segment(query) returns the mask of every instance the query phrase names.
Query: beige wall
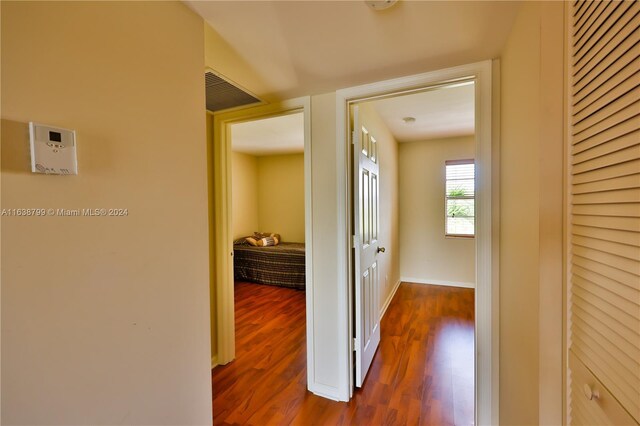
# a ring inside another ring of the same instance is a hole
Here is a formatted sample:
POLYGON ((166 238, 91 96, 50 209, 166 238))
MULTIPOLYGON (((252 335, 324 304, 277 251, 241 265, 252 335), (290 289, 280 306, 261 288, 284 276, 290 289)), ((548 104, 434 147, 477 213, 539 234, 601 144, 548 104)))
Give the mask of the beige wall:
POLYGON ((338 289, 338 274, 336 252, 339 243, 338 236, 338 211, 336 201, 337 172, 336 161, 337 144, 336 137, 336 93, 311 96, 312 168, 312 188, 313 200, 312 204, 313 230, 313 287, 311 297, 306 297, 313 302, 314 339, 315 347, 312 370, 313 377, 311 381, 315 391, 327 394, 332 393, 336 396, 340 383, 340 368, 344 355, 339 350, 336 336, 343 334, 338 325, 339 310, 337 301, 340 296, 338 289))
POLYGON ((240 56, 234 47, 230 46, 226 40, 214 29, 204 21, 205 65, 242 88, 248 89, 251 93, 255 94, 261 99, 268 102, 279 100, 269 95, 269 86, 247 62, 245 59, 240 56))
POLYGON ((2 217, 2 424, 206 424, 211 422, 211 399, 209 321, 209 265, 207 207, 207 163, 203 79, 203 21, 179 2, 94 3, 88 2, 1 2, 2 130, 1 208, 128 208, 126 217, 2 217), (44 176, 30 173, 27 123, 31 120, 77 129, 79 176, 44 176))
POLYGON ((237 152, 232 152, 232 192, 232 235, 234 239, 250 235, 259 230, 258 209, 259 198, 258 197, 258 160, 255 156, 237 152))
POLYGON ((500 324, 500 418, 502 424, 561 424, 561 399, 562 259, 561 255, 562 233, 562 44, 562 3, 531 3, 523 4, 502 55, 501 140, 501 189, 500 324))
POLYGON ((258 187, 258 220, 260 232, 274 232, 280 234, 284 242, 305 242, 305 204, 304 181, 304 154, 290 154, 288 155, 273 155, 257 157, 258 187))
POLYGON ((445 160, 474 159, 475 142, 472 136, 399 144, 400 196, 400 273, 403 281, 471 286, 475 286, 475 240, 467 238, 445 238, 445 160))
POLYGON ((398 143, 377 113, 372 103, 364 103, 359 105, 359 115, 361 124, 365 126, 372 136, 376 138, 380 162, 379 177, 380 212, 379 223, 379 244, 385 247, 386 252, 378 255, 380 291, 380 309, 385 308, 388 303, 392 292, 400 280, 400 262, 399 225, 398 164, 398 143))
POLYGON ((298 154, 257 156, 236 152, 232 152, 232 216, 233 238, 240 238, 257 232, 278 232, 285 242, 305 242, 304 188, 304 154, 298 154))

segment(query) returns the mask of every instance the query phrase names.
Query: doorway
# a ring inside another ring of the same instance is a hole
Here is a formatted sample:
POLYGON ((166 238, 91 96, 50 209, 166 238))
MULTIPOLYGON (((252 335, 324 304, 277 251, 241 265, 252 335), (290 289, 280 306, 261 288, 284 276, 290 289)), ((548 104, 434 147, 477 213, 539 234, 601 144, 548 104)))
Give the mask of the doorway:
POLYGON ((354 386, 362 389, 385 382, 382 371, 397 368, 389 362, 389 354, 396 352, 397 361, 411 371, 413 376, 429 378, 427 383, 418 382, 389 385, 391 392, 403 391, 423 396, 420 403, 425 416, 439 406, 441 418, 434 414, 430 419, 439 423, 472 424, 474 420, 474 308, 475 267, 474 160, 475 154, 474 81, 467 81, 417 92, 352 103, 350 110, 352 149, 351 177, 354 241, 352 254, 355 369, 354 386), (430 306, 428 315, 423 314, 421 306, 430 306), (407 332, 412 338, 405 341, 407 332), (390 306, 389 317, 384 316, 390 306), (426 396, 440 394, 437 398, 426 396))
MULTIPOLYGON (((475 212, 475 250, 476 256, 475 279, 476 286, 474 308, 476 317, 475 328, 475 420, 477 424, 496 424, 499 418, 498 404, 498 351, 499 347, 498 324, 498 258, 499 248, 497 218, 499 209, 497 179, 498 175, 497 138, 493 136, 492 129, 498 129, 498 85, 496 61, 487 61, 346 89, 337 91, 337 129, 343 143, 338 151, 338 169, 346 171, 338 177, 338 209, 344 217, 339 230, 342 243, 338 248, 338 258, 348 259, 353 245, 353 212, 350 206, 353 188, 348 166, 352 160, 349 126, 350 122, 349 111, 351 106, 364 101, 430 90, 459 83, 473 82, 475 86, 475 173, 476 187, 475 212)), ((347 313, 342 320, 347 333, 340 342, 346 364, 342 367, 347 371, 354 371, 353 341, 354 274, 352 262, 347 261, 339 265, 340 271, 339 291, 348 296, 347 313)), ((347 375, 341 383, 342 398, 349 399, 354 391, 354 375, 347 375)))
MULTIPOLYGON (((279 117, 300 117, 302 122, 303 136, 303 176, 298 178, 302 180, 304 189, 303 226, 298 225, 295 231, 291 229, 287 230, 289 241, 303 238, 298 234, 303 233, 305 247, 303 251, 307 259, 311 258, 312 249, 310 195, 311 161, 310 138, 310 98, 297 98, 286 102, 228 111, 215 114, 213 126, 214 136, 213 152, 214 212, 214 236, 216 296, 217 364, 223 365, 233 361, 236 355, 234 299, 234 238, 240 235, 234 234, 232 173, 233 157, 233 127, 246 123, 269 120, 279 117)), ((312 285, 312 262, 307 260, 304 264, 304 274, 303 280, 307 299, 312 285)), ((254 236, 253 231, 279 234, 279 230, 269 229, 252 229, 249 236, 254 236)), ((263 222, 265 226, 272 226, 274 218, 270 217, 263 222)), ((312 340, 307 338, 307 348, 312 340)), ((272 238, 275 236, 265 235, 264 238, 272 238)), ((254 227, 260 223, 253 222, 254 227)), ((276 238, 283 238, 282 234, 276 238)))

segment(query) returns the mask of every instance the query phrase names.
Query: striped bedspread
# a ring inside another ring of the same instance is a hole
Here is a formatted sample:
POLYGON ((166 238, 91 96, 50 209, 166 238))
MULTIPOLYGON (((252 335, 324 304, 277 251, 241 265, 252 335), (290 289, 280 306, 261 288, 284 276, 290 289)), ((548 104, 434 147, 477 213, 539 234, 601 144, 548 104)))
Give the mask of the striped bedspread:
POLYGON ((238 280, 305 290, 305 243, 282 243, 276 246, 258 247, 243 245, 234 245, 234 279, 238 280))

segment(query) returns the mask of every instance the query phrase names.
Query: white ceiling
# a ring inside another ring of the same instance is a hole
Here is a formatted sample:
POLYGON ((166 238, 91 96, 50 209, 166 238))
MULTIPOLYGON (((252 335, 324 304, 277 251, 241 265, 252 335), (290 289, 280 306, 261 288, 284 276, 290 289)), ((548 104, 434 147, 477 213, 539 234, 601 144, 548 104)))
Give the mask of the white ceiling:
POLYGON ((363 0, 350 1, 184 1, 188 6, 204 18, 225 43, 252 71, 252 77, 243 77, 241 71, 227 77, 266 100, 284 99, 298 96, 330 92, 342 88, 498 57, 509 33, 518 9, 518 2, 502 1, 400 1, 388 10, 374 11, 368 8, 363 0))
MULTIPOLYGON (((415 94, 394 97, 370 102, 378 113, 398 142, 409 142, 469 135, 474 134, 474 84, 468 84, 442 88, 415 94), (404 124, 403 117, 413 117, 417 120, 411 124, 404 124)), ((231 125, 233 151, 259 156, 281 154, 303 153, 304 149, 304 122, 302 113, 286 115, 231 125)))
POLYGON ((304 152, 304 117, 302 113, 297 113, 235 124, 231 126, 232 151, 245 153, 258 156, 268 155, 300 153, 304 152))
POLYGON ((474 84, 470 84, 447 87, 415 94, 394 97, 371 102, 378 113, 398 142, 410 142, 469 135, 474 134, 474 84), (408 124, 403 121, 404 117, 415 117, 415 122, 408 124))

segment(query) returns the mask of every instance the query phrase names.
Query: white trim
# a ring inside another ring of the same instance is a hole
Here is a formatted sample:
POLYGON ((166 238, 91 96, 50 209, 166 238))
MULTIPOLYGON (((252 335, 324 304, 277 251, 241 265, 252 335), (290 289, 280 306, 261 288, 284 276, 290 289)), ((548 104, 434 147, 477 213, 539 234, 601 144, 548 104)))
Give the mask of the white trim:
POLYGON ((339 385, 341 397, 348 399, 352 391, 352 358, 350 350, 351 330, 351 290, 350 257, 351 213, 348 200, 350 196, 349 178, 348 105, 366 99, 420 90, 453 83, 474 80, 475 86, 476 148, 476 255, 476 287, 475 298, 476 320, 475 394, 476 404, 475 425, 499 425, 499 323, 498 310, 499 284, 497 278, 499 256, 498 222, 494 220, 493 212, 498 213, 498 206, 493 196, 499 194, 495 175, 498 171, 497 156, 492 150, 498 143, 492 139, 492 130, 499 129, 498 110, 493 110, 492 97, 499 81, 492 78, 492 60, 480 62, 336 91, 337 183, 338 232, 337 260, 338 278, 338 310, 339 332, 337 340, 340 361, 338 366, 340 381, 339 385))
POLYGON ((231 224, 231 149, 230 124, 254 120, 267 117, 299 112, 304 113, 305 212, 306 280, 307 350, 307 369, 310 388, 314 378, 313 347, 313 274, 312 229, 311 134, 311 106, 310 97, 303 97, 272 104, 257 106, 214 113, 213 176, 214 183, 215 245, 216 288, 217 302, 218 350, 217 363, 226 364, 235 358, 234 296, 233 283, 232 241, 231 224))
POLYGON ((476 288, 475 283, 467 282, 460 282, 444 280, 429 279, 408 277, 401 277, 402 282, 418 284, 427 285, 445 286, 467 288, 476 288))
POLYGON ((218 364, 218 359, 217 355, 216 355, 211 358, 211 369, 215 368, 218 364))
POLYGON ((343 402, 342 401, 337 394, 337 388, 330 386, 318 382, 310 383, 309 381, 308 386, 309 391, 315 395, 335 401, 343 402))
POLYGON ((572 287, 571 275, 570 250, 572 242, 571 216, 572 194, 571 175, 572 169, 570 152, 572 137, 572 126, 570 125, 573 113, 572 102, 572 82, 571 49, 573 38, 572 4, 568 2, 564 4, 563 47, 563 170, 563 250, 562 254, 563 272, 562 288, 563 286, 562 317, 563 330, 562 339, 562 421, 567 425, 572 424, 571 408, 571 378, 569 366, 569 350, 571 339, 571 327, 572 323, 571 310, 571 300, 570 295, 572 287))
POLYGON ((401 279, 397 281, 392 290, 386 300, 380 312, 380 318, 382 321, 382 319, 386 313, 386 312, 398 289, 400 285, 403 280, 401 279))

